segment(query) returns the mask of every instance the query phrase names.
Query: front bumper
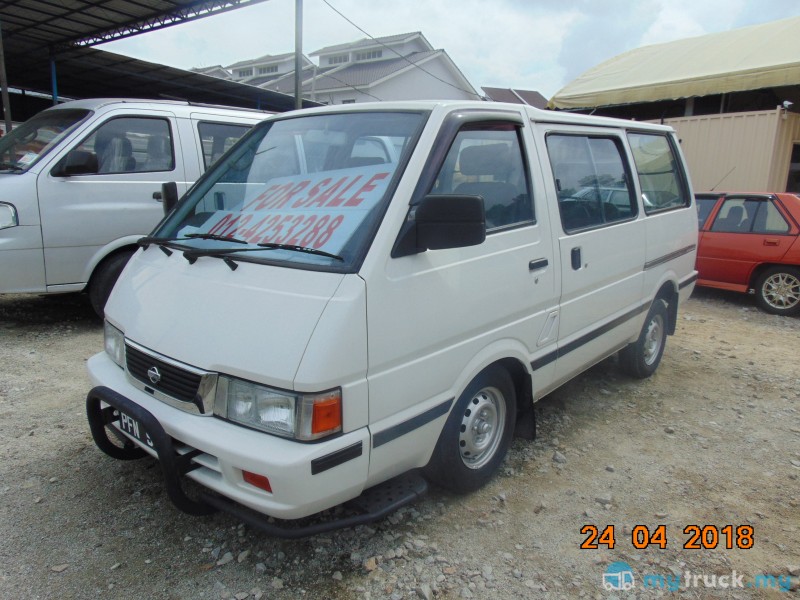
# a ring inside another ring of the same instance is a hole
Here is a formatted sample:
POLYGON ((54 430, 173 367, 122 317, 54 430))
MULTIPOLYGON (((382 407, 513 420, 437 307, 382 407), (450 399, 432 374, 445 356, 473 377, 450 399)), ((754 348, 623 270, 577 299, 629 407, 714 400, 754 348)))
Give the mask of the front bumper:
POLYGON ((361 495, 368 474, 369 454, 369 434, 366 427, 320 443, 300 443, 245 428, 212 416, 192 415, 170 406, 131 385, 125 373, 103 352, 88 360, 88 370, 94 385, 87 398, 87 412, 93 435, 98 446, 109 454, 106 426, 114 427, 118 418, 112 410, 122 411, 138 420, 143 425, 153 442, 151 447, 126 434, 129 441, 161 462, 169 496, 178 507, 192 514, 204 514, 209 509, 185 497, 180 482, 185 476, 226 498, 262 514, 281 519, 296 519, 309 516, 361 495), (266 476, 270 481, 272 494, 243 481, 242 470, 266 476))

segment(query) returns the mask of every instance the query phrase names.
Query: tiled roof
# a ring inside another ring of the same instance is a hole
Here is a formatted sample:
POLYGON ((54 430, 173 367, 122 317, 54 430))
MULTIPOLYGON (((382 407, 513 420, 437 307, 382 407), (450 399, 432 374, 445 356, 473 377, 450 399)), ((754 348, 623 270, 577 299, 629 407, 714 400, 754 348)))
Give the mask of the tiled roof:
POLYGON ((253 85, 266 88, 265 84, 273 80, 283 77, 287 73, 270 73, 272 74, 258 75, 241 80, 241 82, 249 85, 253 85))
MULTIPOLYGON (((433 50, 425 52, 416 52, 405 57, 360 63, 351 63, 338 69, 333 70, 327 74, 318 75, 315 86, 316 92, 352 87, 360 87, 367 86, 390 75, 408 67, 442 52, 441 50, 433 50)), ((310 91, 310 82, 304 85, 304 91, 310 91)))
MULTIPOLYGON (((294 94, 295 78, 293 69, 291 72, 282 74, 270 81, 257 84, 254 84, 264 89, 275 91, 282 90, 282 93, 294 94)), ((304 80, 312 76, 314 67, 313 65, 306 65, 302 71, 302 77, 304 80)), ((324 70, 317 69, 318 74, 324 70)), ((310 83, 308 88, 310 91, 310 83)))
MULTIPOLYGON (((237 62, 232 64, 227 67, 229 69, 251 66, 258 64, 260 64, 280 62, 294 57, 294 52, 277 55, 266 55, 256 58, 237 62)), ((305 57, 302 57, 307 61, 309 60, 305 57)))
POLYGON ((193 72, 199 73, 225 79, 231 79, 231 74, 227 71, 220 65, 214 65, 216 66, 194 68, 190 69, 193 72))
POLYGON ((387 45, 392 43, 404 41, 420 35, 424 39, 420 31, 395 35, 378 38, 367 38, 354 42, 335 45, 326 47, 311 53, 310 56, 315 56, 335 52, 354 49, 371 46, 379 46, 383 44, 387 45))
POLYGON ((519 104, 526 104, 538 108, 546 108, 548 100, 537 91, 505 88, 482 87, 483 91, 494 101, 501 102, 507 102, 519 104))

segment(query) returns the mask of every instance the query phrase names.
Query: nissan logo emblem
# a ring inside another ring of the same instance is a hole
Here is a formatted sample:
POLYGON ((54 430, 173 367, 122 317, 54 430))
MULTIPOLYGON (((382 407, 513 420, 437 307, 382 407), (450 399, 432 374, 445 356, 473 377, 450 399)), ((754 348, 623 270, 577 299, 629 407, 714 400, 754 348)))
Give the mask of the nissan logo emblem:
POLYGON ((149 379, 153 384, 157 384, 161 379, 161 374, 156 366, 154 366, 148 369, 147 374, 149 379))

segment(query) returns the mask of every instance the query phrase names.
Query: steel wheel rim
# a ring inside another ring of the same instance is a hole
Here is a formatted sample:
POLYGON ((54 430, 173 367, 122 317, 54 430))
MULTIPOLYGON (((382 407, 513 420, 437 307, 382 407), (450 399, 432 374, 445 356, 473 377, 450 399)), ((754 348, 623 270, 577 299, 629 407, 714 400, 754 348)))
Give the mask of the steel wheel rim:
POLYGON ((762 287, 762 295, 766 303, 771 307, 775 309, 782 310, 790 309, 796 306, 800 300, 800 280, 795 276, 789 273, 775 273, 766 279, 762 287))
POLYGON ((493 459, 503 435, 505 424, 506 408, 504 396, 497 388, 487 387, 477 392, 473 397, 465 409, 462 419, 459 436, 459 450, 464 465, 471 469, 480 469, 493 459))
POLYGON ((664 325, 661 315, 656 315, 648 324, 644 342, 644 361, 648 366, 652 365, 658 356, 662 346, 664 325))

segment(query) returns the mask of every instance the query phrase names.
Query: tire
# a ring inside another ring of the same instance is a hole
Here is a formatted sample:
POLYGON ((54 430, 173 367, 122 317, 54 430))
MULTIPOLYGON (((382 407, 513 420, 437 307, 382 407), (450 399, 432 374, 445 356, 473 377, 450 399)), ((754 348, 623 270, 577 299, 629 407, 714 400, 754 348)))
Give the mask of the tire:
POLYGON ((91 304, 96 314, 102 319, 104 318, 104 308, 110 294, 119 276, 133 253, 132 251, 123 251, 112 255, 103 260, 96 268, 93 274, 90 282, 88 291, 91 304))
POLYGON ((786 266, 775 266, 767 269, 758 276, 755 289, 757 302, 760 308, 766 312, 777 315, 793 315, 800 312, 800 270, 786 266))
POLYGON ((649 377, 655 372, 659 365, 666 345, 668 321, 668 305, 663 299, 656 299, 650 309, 637 341, 629 345, 619 352, 619 360, 621 368, 632 377, 642 379, 649 377))
POLYGON ((511 443, 516 415, 516 395, 511 375, 503 368, 494 364, 481 372, 470 384, 458 399, 446 422, 429 463, 424 470, 424 475, 430 482, 455 492, 463 493, 476 490, 488 482, 504 458, 511 443))

